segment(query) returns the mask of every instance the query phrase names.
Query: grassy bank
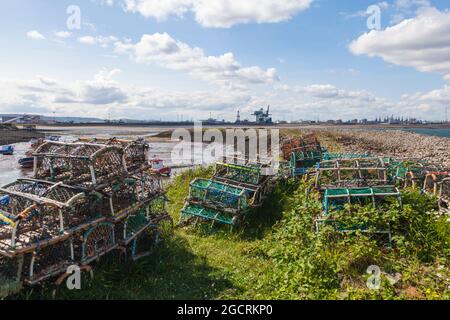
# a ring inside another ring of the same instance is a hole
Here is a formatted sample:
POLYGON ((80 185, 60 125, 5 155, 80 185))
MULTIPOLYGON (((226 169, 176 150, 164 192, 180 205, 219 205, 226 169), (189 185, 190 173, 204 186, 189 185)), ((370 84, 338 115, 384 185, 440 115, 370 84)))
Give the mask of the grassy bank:
MULTIPOLYGON (((279 185, 260 210, 251 213, 242 227, 232 232, 226 227, 211 228, 203 227, 176 228, 155 250, 153 255, 137 262, 119 263, 111 256, 95 265, 95 277, 93 281, 86 280, 81 291, 63 289, 58 293, 58 299, 450 299, 449 284, 450 231, 446 220, 431 214, 435 209, 435 200, 414 190, 404 190, 404 204, 402 208, 393 203, 383 208, 383 215, 370 208, 351 208, 356 216, 377 226, 389 222, 394 232, 394 246, 388 247, 366 234, 355 233, 347 236, 340 235, 331 228, 323 228, 319 234, 314 231, 313 220, 322 207, 314 195, 306 197, 307 184, 287 180, 279 185), (378 265, 383 273, 381 277, 381 288, 377 290, 368 289, 366 283, 369 277, 365 270, 371 265, 378 265), (389 282, 389 276, 396 278, 396 283, 389 282)), ((169 211, 176 222, 193 178, 211 176, 211 169, 198 169, 185 172, 177 177, 168 189, 169 211)), ((34 289, 16 298, 51 298, 50 287, 34 289)))

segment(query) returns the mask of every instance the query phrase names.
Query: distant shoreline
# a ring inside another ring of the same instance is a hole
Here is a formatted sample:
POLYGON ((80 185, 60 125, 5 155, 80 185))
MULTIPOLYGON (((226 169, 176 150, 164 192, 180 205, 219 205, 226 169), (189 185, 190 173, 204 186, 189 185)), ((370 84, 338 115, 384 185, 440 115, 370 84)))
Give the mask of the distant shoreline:
MULTIPOLYGON (((356 124, 354 125, 343 125, 321 124, 275 124, 271 125, 259 124, 215 124, 203 123, 202 126, 206 128, 210 127, 217 128, 279 128, 320 129, 385 129, 392 129, 396 130, 407 129, 450 129, 450 123, 444 124, 422 124, 400 125, 379 124, 369 125, 356 124)), ((164 128, 168 130, 178 128, 191 128, 195 125, 192 123, 163 123, 159 124, 155 123, 141 124, 137 124, 99 123, 78 123, 75 124, 38 125, 36 129, 44 131, 63 131, 72 128, 91 128, 95 127, 108 128, 126 128, 159 129, 164 128)))

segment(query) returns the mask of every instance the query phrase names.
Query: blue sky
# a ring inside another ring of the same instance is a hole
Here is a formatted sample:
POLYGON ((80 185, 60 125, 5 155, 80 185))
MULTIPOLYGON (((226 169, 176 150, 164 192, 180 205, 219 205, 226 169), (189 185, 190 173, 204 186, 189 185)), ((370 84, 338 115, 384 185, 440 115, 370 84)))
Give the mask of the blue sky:
POLYGON ((212 113, 214 117, 232 120, 239 108, 244 117, 250 117, 252 110, 270 104, 277 120, 322 119, 384 116, 392 114, 436 120, 442 119, 446 105, 450 107, 450 20, 450 1, 396 0, 379 2, 360 0, 349 1, 327 0, 165 0, 163 5, 157 0, 86 0, 82 1, 16 0, 0 13, 0 36, 2 47, 0 54, 0 113, 35 113, 123 118, 150 119, 174 119, 182 115, 186 119, 205 119, 212 113), (376 4, 381 12, 381 30, 368 30, 366 9, 376 4), (81 15, 80 29, 68 29, 66 22, 70 15, 66 11, 70 5, 78 5, 81 15))

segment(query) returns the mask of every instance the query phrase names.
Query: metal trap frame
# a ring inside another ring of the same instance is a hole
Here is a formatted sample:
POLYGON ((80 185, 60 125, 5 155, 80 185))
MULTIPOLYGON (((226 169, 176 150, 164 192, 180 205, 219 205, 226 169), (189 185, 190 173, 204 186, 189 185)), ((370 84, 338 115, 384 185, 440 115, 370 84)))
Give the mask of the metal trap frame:
POLYGON ((367 204, 372 203, 373 207, 376 208, 380 201, 384 201, 387 197, 393 197, 402 205, 401 195, 399 189, 394 186, 378 186, 374 187, 347 188, 325 189, 322 202, 323 208, 322 214, 315 219, 316 232, 320 231, 321 226, 326 225, 332 225, 339 233, 363 232, 388 235, 389 244, 392 238, 392 234, 391 230, 370 230, 370 226, 363 223, 359 225, 350 226, 340 222, 333 217, 333 212, 344 210, 346 204, 367 204))
POLYGON ((339 159, 320 162, 317 166, 315 180, 315 187, 318 189, 341 188, 363 187, 384 185, 388 185, 388 177, 387 168, 382 158, 357 158, 355 159, 339 159))
POLYGON ((119 179, 126 176, 128 171, 125 159, 125 153, 123 148, 115 145, 106 145, 86 143, 66 143, 49 141, 40 146, 34 153, 34 175, 36 179, 42 179, 93 188, 99 185, 106 185, 115 179, 119 179))
POLYGON ((325 161, 335 160, 346 159, 356 159, 369 158, 372 156, 369 154, 365 154, 345 153, 340 153, 324 152, 322 156, 322 160, 325 161))
POLYGON ((148 163, 148 154, 150 147, 148 143, 143 139, 130 140, 126 139, 121 139, 114 137, 112 138, 80 138, 77 142, 111 146, 113 145, 122 147, 124 151, 125 162, 127 166, 128 170, 135 170, 139 168, 139 167, 148 163))

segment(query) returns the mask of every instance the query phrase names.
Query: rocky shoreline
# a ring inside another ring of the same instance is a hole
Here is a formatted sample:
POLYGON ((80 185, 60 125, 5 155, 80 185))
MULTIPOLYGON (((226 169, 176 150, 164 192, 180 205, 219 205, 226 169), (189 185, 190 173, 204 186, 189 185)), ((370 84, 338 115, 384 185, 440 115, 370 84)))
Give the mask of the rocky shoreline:
POLYGON ((392 156, 404 158, 416 158, 425 159, 429 161, 442 164, 450 168, 450 138, 423 135, 397 130, 374 131, 362 130, 327 130, 321 133, 328 137, 332 137, 332 140, 340 146, 343 152, 354 153, 366 153, 383 156, 392 156))

